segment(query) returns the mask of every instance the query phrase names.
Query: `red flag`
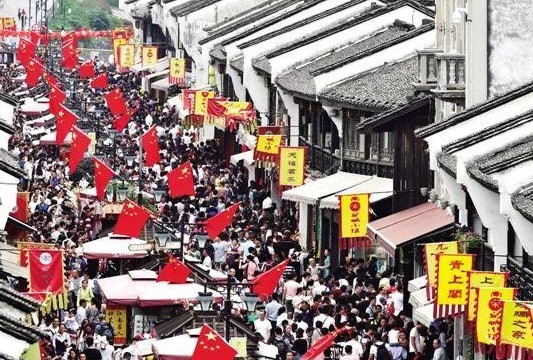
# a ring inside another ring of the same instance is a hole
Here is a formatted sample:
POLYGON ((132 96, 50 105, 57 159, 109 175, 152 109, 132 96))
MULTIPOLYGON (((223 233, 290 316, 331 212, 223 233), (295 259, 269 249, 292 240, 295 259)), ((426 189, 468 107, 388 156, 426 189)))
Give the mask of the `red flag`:
POLYGON ((69 164, 70 172, 73 173, 75 172, 78 165, 83 158, 91 143, 91 139, 85 133, 75 126, 73 126, 72 131, 72 142, 69 155, 69 164))
POLYGON ((19 46, 18 46, 16 54, 17 60, 20 61, 23 66, 26 66, 35 53, 36 45, 23 38, 20 38, 19 46))
POLYGON ((119 216, 117 223, 114 229, 114 233, 137 238, 139 237, 144 227, 150 216, 150 212, 142 206, 139 206, 130 200, 126 199, 120 215, 119 216))
POLYGON ((320 338, 318 340, 315 344, 311 346, 301 358, 300 360, 311 360, 323 354, 324 351, 332 345, 338 333, 344 329, 340 329, 334 332, 331 332, 320 338))
POLYGON ((44 68, 42 64, 38 59, 34 58, 35 59, 32 59, 28 62, 26 70, 27 70, 26 77, 25 81, 27 85, 31 87, 36 86, 40 78, 44 73, 44 68))
POLYGON ((49 99, 50 99, 49 103, 50 113, 55 114, 57 114, 59 110, 58 105, 63 103, 66 98, 66 94, 54 85, 50 84, 49 86, 50 88, 49 99))
POLYGON ((42 249, 38 250, 29 250, 28 252, 29 274, 30 272, 29 287, 31 292, 46 292, 55 294, 64 292, 64 269, 63 256, 61 250, 53 250, 42 249))
POLYGON ((239 203, 237 203, 228 208, 216 215, 206 221, 205 226, 206 230, 208 234, 209 238, 213 239, 221 233, 227 226, 231 224, 234 216, 239 207, 239 203))
POLYGON ((128 110, 123 114, 118 116, 113 119, 112 125, 118 132, 122 132, 124 129, 128 124, 134 112, 132 110, 128 110))
POLYGON ((58 146, 63 143, 65 138, 75 124, 77 123, 78 117, 68 109, 64 106, 58 103, 57 108, 58 109, 57 114, 53 114, 56 116, 56 142, 58 146))
POLYGON ((141 138, 141 143, 143 148, 145 152, 145 166, 151 167, 160 161, 159 144, 158 137, 156 131, 156 127, 154 124, 141 138))
POLYGON ((202 360, 214 358, 218 360, 233 360, 237 354, 237 351, 233 348, 215 331, 208 325, 204 324, 201 329, 195 349, 190 360, 202 360))
POLYGON ((69 69, 73 69, 77 65, 78 61, 77 45, 74 39, 65 40, 68 35, 63 39, 62 50, 62 65, 69 69))
POLYGON ((39 42, 41 39, 41 34, 38 32, 34 31, 30 31, 30 39, 31 43, 32 43, 37 46, 38 44, 39 46, 39 42))
POLYGON ((252 292, 260 297, 262 301, 265 301, 274 291, 285 269, 288 265, 291 259, 287 259, 274 267, 266 272, 259 275, 253 280, 252 292))
POLYGON ((174 198, 177 197, 190 195, 191 196, 196 196, 195 189, 194 178, 192 172, 192 167, 190 161, 187 161, 179 166, 175 169, 168 173, 168 185, 170 193, 170 196, 174 198))
POLYGON ((100 199, 104 198, 106 188, 110 180, 115 176, 115 172, 103 162, 99 160, 95 157, 93 157, 94 171, 94 176, 97 198, 100 199))
POLYGON ((96 72, 95 67, 92 61, 89 60, 84 63, 78 68, 78 71, 80 78, 84 79, 93 77, 94 76, 96 72))
POLYGON ((121 90, 117 88, 105 94, 106 102, 111 114, 114 116, 120 115, 126 112, 127 110, 126 104, 121 90))
POLYGON ((92 88, 97 89, 104 89, 108 87, 108 78, 106 74, 100 74, 93 79, 91 80, 90 85, 92 88))
POLYGON ((186 265, 177 259, 170 255, 168 263, 163 267, 157 277, 157 281, 167 281, 170 283, 178 284, 182 284, 186 283, 187 278, 191 271, 186 265))
POLYGON ((43 76, 48 85, 52 85, 57 87, 58 89, 60 86, 56 77, 47 72, 43 75, 43 76))

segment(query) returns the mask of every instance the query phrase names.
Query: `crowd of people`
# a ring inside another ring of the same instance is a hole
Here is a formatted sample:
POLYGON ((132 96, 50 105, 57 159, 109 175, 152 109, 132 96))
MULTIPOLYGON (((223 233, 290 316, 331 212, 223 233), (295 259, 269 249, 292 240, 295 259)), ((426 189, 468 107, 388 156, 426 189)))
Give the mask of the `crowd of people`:
MULTIPOLYGON (((303 249, 298 242, 296 206, 290 203, 276 204, 271 197, 268 180, 249 181, 246 168, 241 165, 226 164, 220 144, 213 140, 199 141, 195 130, 182 125, 182 112, 174 106, 161 104, 140 90, 141 76, 130 72, 110 76, 111 86, 121 87, 131 109, 136 109, 133 119, 122 133, 113 132, 101 91, 92 90, 79 80, 77 89, 69 89, 70 99, 66 106, 77 106, 83 98, 83 107, 77 108, 81 118, 87 119, 97 134, 96 152, 103 155, 122 181, 147 193, 166 187, 166 174, 185 161, 191 161, 196 183, 196 197, 172 198, 165 196, 158 202, 144 204, 153 207, 161 222, 173 228, 183 224, 198 224, 186 227, 191 236, 201 231, 204 221, 236 203, 240 205, 231 225, 217 237, 209 240, 203 248, 193 241, 186 248, 186 255, 198 258, 204 265, 229 274, 238 282, 248 282, 288 257, 290 262, 276 291, 253 313, 246 312, 243 302, 234 301, 233 316, 247 323, 256 333, 260 341, 277 347, 278 359, 300 359, 313 344, 329 333, 336 332, 336 345, 324 352, 325 359, 360 360, 451 360, 453 325, 448 321, 436 322, 428 329, 411 321, 404 308, 404 280, 388 271, 379 273, 375 258, 368 260, 352 258, 343 259, 339 266, 333 267, 330 250, 303 249), (156 125, 162 161, 149 169, 137 161, 127 161, 127 155, 139 155, 138 137, 156 125)), ((10 150, 27 176, 20 188, 30 192, 30 224, 38 231, 31 235, 33 241, 53 244, 66 251, 69 289, 68 309, 57 316, 44 317, 39 328, 46 333, 41 342, 44 358, 89 360, 130 358, 132 354, 116 352, 113 345, 114 329, 106 320, 95 278, 104 275, 104 261, 93 270, 78 250, 86 242, 98 238, 99 234, 112 228, 112 222, 104 221, 103 203, 94 199, 81 201, 75 190, 83 182, 92 183, 90 159, 84 160, 76 173, 71 173, 66 160, 56 146, 41 146, 25 123, 28 119, 17 109, 14 115, 15 134, 10 141, 10 150)), ((5 93, 18 91, 12 79, 20 73, 13 68, 3 68, 0 73, 0 90, 5 93)), ((98 66, 113 73, 113 68, 98 66)))

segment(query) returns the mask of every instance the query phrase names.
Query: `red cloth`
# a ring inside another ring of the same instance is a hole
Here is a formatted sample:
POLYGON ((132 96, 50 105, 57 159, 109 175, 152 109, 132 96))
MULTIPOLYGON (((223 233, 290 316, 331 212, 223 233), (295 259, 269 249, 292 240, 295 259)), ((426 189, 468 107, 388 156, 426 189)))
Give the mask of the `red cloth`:
POLYGON ((105 94, 106 102, 111 114, 114 116, 124 114, 127 110, 126 104, 121 90, 117 88, 105 94))
POLYGON ((55 114, 57 114, 60 109, 59 109, 58 105, 63 103, 66 98, 66 94, 54 85, 50 84, 49 86, 50 88, 49 99, 50 99, 49 103, 50 113, 55 114))
POLYGON ((311 360, 323 354, 323 352, 333 344, 336 334, 341 330, 337 330, 337 331, 329 333, 322 337, 313 345, 308 349, 306 353, 302 356, 300 360, 311 360))
POLYGON ((169 256, 169 260, 167 264, 162 268, 158 276, 156 281, 167 281, 174 284, 182 284, 186 283, 187 278, 191 271, 186 265, 177 259, 172 256, 169 256))
POLYGON ((91 139, 85 133, 75 126, 73 126, 72 131, 72 143, 70 148, 69 159, 69 164, 70 172, 73 173, 75 172, 80 162, 83 158, 91 143, 91 139))
POLYGON ((58 89, 61 85, 58 82, 57 78, 54 76, 48 73, 45 73, 44 76, 44 78, 48 85, 53 85, 57 87, 58 89))
POLYGON ((74 69, 78 62, 78 56, 76 40, 73 37, 71 38, 68 33, 63 40, 62 47, 62 65, 69 69, 74 69))
POLYGON ((95 67, 92 61, 89 60, 84 63, 78 68, 78 71, 80 78, 85 79, 93 77, 95 75, 96 71, 95 67))
POLYGON ((55 294, 64 292, 64 269, 63 256, 61 250, 28 250, 29 273, 30 271, 29 287, 31 292, 45 292, 55 294))
POLYGON ((194 178, 192 172, 192 167, 190 161, 187 161, 179 166, 175 169, 168 173, 168 184, 170 196, 174 198, 182 196, 196 196, 195 189, 194 178))
POLYGON ((237 203, 228 208, 216 215, 206 221, 205 226, 207 232, 210 239, 214 239, 217 236, 229 225, 230 225, 236 212, 239 208, 239 203, 237 203))
POLYGON ((16 53, 16 57, 18 61, 20 61, 23 66, 26 67, 30 60, 34 55, 35 53, 36 45, 29 41, 23 38, 20 38, 19 46, 18 47, 16 53))
POLYGON ((237 354, 237 351, 233 348, 215 331, 208 325, 204 324, 201 329, 195 349, 190 360, 203 360, 215 358, 218 360, 233 360, 237 354))
POLYGON ((93 79, 91 80, 90 85, 92 88, 97 89, 104 89, 108 87, 109 86, 108 82, 108 78, 106 74, 100 74, 93 79))
POLYGON ((141 138, 141 143, 143 148, 145 152, 145 166, 150 167, 160 162, 159 144, 158 137, 156 131, 156 127, 154 124, 141 138))
POLYGON ((116 117, 114 119, 112 122, 112 126, 119 132, 122 132, 126 126, 127 126, 130 121, 133 114, 133 110, 128 110, 123 114, 116 117))
POLYGON ((263 302, 274 292, 285 269, 288 265, 291 259, 287 259, 274 267, 266 272, 259 275, 253 280, 252 292, 260 297, 263 302))
POLYGON ((113 233, 132 237, 139 238, 140 235, 144 227, 150 216, 150 212, 146 209, 144 207, 140 206, 128 199, 126 199, 120 215, 114 229, 113 233))
POLYGON ((31 43, 35 44, 36 46, 39 45, 39 41, 41 40, 41 34, 38 32, 34 31, 30 31, 30 39, 31 43))
POLYGON ((77 123, 78 117, 68 109, 64 106, 58 103, 57 108, 58 109, 57 114, 53 114, 56 116, 56 141, 57 145, 61 145, 69 132, 71 131, 72 127, 77 123))
POLYGON ((45 71, 42 63, 35 57, 29 61, 26 68, 27 72, 25 81, 28 86, 32 87, 36 86, 40 78, 44 73, 45 71))
POLYGON ((106 188, 110 180, 115 176, 115 172, 103 162, 99 160, 95 157, 93 157, 94 171, 94 175, 96 191, 98 200, 104 198, 106 188))

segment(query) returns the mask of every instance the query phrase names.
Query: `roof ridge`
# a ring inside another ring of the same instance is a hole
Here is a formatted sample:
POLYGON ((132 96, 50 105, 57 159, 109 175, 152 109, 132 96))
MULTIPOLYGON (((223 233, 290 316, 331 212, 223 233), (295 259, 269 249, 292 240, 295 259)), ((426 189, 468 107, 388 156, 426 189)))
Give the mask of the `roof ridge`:
POLYGON ((472 166, 479 168, 483 172, 490 174, 507 169, 512 166, 533 158, 533 152, 526 148, 529 145, 533 145, 533 136, 529 136, 529 137, 521 139, 516 143, 509 146, 507 148, 495 151, 478 159, 474 162, 472 162, 472 166), (511 150, 518 150, 518 153, 513 154, 509 154, 511 150), (504 159, 498 159, 497 155, 502 155, 504 159), (489 162, 488 164, 483 165, 483 162, 489 162), (491 165, 491 160, 495 160, 491 165))

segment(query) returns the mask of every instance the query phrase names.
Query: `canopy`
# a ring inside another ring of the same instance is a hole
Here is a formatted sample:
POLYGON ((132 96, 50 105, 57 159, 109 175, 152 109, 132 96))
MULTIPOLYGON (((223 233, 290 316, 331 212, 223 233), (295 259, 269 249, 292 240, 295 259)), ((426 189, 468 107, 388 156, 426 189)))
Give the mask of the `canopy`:
POLYGON ((151 84, 151 88, 154 89, 164 91, 168 91, 168 88, 173 85, 171 83, 170 85, 169 78, 167 77, 164 78, 156 81, 151 84))
POLYGON ((430 236, 454 227, 454 217, 438 207, 433 203, 429 202, 417 206, 401 211, 380 219, 373 221, 368 224, 368 236, 372 239, 376 239, 379 244, 393 257, 395 256, 395 251, 397 247, 414 240, 430 236))
POLYGON ((155 341, 152 345, 153 353, 157 356, 159 360, 188 360, 192 357, 198 338, 189 336, 189 334, 185 334, 177 336, 155 341))
POLYGON ((413 307, 415 309, 425 306, 432 303, 433 301, 428 300, 427 295, 427 290, 428 289, 424 288, 410 293, 409 302, 413 307))
MULTIPOLYGON (((56 133, 55 131, 41 137, 39 141, 41 145, 57 145, 56 138, 56 133)), ((69 132, 65 138, 62 145, 71 145, 72 141, 72 132, 69 132)))
POLYGON ((393 194, 393 180, 388 178, 372 177, 369 179, 365 180, 354 186, 327 197, 321 200, 320 204, 320 208, 339 209, 339 204, 338 195, 370 194, 370 202, 373 203, 392 196, 393 194))
POLYGON ((48 122, 54 119, 56 117, 52 114, 48 114, 48 115, 43 116, 33 120, 25 121, 24 125, 35 126, 43 126, 48 122))
POLYGON ((43 104, 51 102, 49 101, 51 100, 47 97, 43 97, 45 96, 37 98, 34 100, 38 103, 42 103, 43 104))
POLYGON ((433 314, 434 312, 434 304, 430 304, 421 307, 414 310, 412 319, 414 323, 419 322, 423 324, 424 326, 429 327, 432 323, 434 320, 433 314))
POLYGON ((145 258, 149 253, 145 250, 137 250, 133 251, 129 250, 130 245, 147 245, 146 241, 136 238, 132 238, 126 237, 122 238, 110 237, 106 237, 88 242, 83 244, 82 249, 83 254, 86 258, 91 259, 114 258, 145 258))
POLYGON ((236 165, 238 162, 242 160, 245 166, 249 166, 253 164, 254 160, 253 156, 254 152, 253 150, 249 150, 238 154, 233 155, 229 158, 231 163, 236 165))
POLYGON ((423 275, 423 276, 408 281, 408 291, 411 292, 411 293, 426 287, 427 285, 427 275, 423 275))
POLYGON ((372 178, 371 176, 342 172, 337 173, 314 181, 283 192, 282 199, 287 200, 313 205, 319 200, 348 189, 372 178))
POLYGON ((169 59, 165 57, 165 58, 158 59, 157 63, 153 65, 142 67, 142 62, 138 63, 131 67, 131 70, 135 72, 150 71, 156 72, 160 72, 165 70, 169 68, 169 59))
MULTIPOLYGON (((204 291, 204 286, 195 283, 177 284, 171 284, 167 282, 154 282, 142 288, 138 296, 138 302, 140 307, 169 306, 179 304, 184 304, 186 305, 191 302, 196 302, 198 299, 198 293, 204 291)), ((220 301, 223 296, 219 293, 210 289, 209 291, 213 293, 214 299, 220 301)))
POLYGON ((49 109, 49 103, 41 103, 33 101, 34 102, 27 102, 20 107, 21 113, 24 115, 30 116, 41 115, 48 111, 49 109))
MULTIPOLYGON (((130 274, 98 279, 96 280, 98 284, 102 297, 105 301, 107 303, 118 305, 138 305, 138 295, 142 289, 154 283, 155 279, 132 279, 130 274)), ((144 270, 150 272, 155 273, 155 272, 148 270, 144 270)))
POLYGON ((121 353, 124 354, 129 352, 131 354, 136 354, 137 357, 132 357, 132 360, 142 360, 146 356, 153 355, 152 345, 157 339, 151 338, 144 340, 138 341, 131 345, 123 349, 121 353))

